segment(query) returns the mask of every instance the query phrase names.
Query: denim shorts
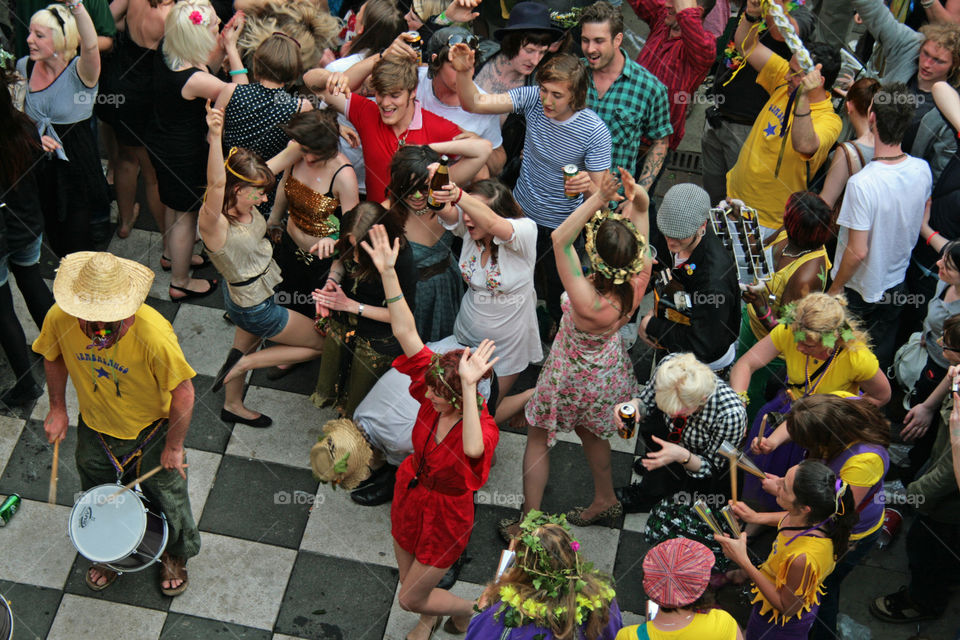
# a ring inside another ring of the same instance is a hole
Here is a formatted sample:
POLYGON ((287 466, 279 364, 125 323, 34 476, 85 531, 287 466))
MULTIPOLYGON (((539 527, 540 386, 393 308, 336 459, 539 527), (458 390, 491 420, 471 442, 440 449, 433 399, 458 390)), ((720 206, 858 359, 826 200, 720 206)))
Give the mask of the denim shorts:
POLYGON ((31 266, 38 263, 41 254, 42 234, 36 237, 31 243, 20 249, 0 257, 0 287, 7 283, 9 277, 8 262, 18 266, 31 266))
POLYGON ((226 312, 233 323, 238 327, 260 338, 269 339, 280 333, 286 327, 289 317, 289 313, 287 309, 277 304, 273 296, 258 304, 248 307, 238 307, 229 296, 228 288, 224 285, 223 292, 226 312))

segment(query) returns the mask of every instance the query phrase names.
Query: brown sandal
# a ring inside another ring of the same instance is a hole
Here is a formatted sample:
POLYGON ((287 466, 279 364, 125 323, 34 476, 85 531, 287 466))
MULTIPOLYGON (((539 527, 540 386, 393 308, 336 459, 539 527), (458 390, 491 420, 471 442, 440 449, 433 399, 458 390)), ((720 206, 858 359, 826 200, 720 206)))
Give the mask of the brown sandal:
POLYGON ((90 589, 97 592, 102 591, 111 585, 116 580, 120 573, 107 568, 104 565, 94 564, 88 570, 85 575, 85 583, 90 589), (93 580, 90 574, 90 572, 95 569, 100 572, 102 578, 106 578, 106 582, 102 584, 98 584, 97 581, 93 580))
POLYGON ((174 597, 180 595, 185 591, 188 585, 188 576, 186 568, 186 559, 184 558, 164 553, 161 558, 161 591, 165 596, 174 597), (172 588, 163 588, 163 581, 183 580, 179 586, 172 588))

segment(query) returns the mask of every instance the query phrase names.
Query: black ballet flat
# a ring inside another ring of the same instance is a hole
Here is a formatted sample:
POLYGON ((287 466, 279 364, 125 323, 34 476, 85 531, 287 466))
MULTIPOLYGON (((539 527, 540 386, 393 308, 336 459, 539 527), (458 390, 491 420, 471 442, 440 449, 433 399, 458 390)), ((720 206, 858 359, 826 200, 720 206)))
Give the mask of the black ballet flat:
POLYGON ((256 428, 266 428, 272 426, 272 419, 262 413, 258 418, 252 419, 243 418, 223 408, 221 411, 220 417, 222 421, 231 423, 242 424, 256 428))

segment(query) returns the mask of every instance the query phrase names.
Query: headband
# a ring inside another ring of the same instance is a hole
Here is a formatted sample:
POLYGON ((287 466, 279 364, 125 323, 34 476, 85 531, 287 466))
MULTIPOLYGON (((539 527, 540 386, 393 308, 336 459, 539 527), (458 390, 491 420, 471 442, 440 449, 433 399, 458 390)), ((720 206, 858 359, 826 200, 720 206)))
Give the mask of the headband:
POLYGON ((835 485, 835 507, 834 516, 840 516, 844 515, 844 507, 842 498, 845 494, 848 487, 847 483, 845 482, 838 476, 835 485))
POLYGON ((228 165, 230 160, 240 148, 233 146, 230 150, 225 160, 224 165, 225 169, 237 178, 245 182, 252 184, 256 184, 256 181, 246 177, 238 173, 232 168, 228 165))
POLYGON ((597 211, 592 218, 586 225, 586 240, 585 247, 594 270, 618 285, 627 281, 631 276, 639 273, 643 270, 646 241, 644 237, 630 220, 623 216, 612 211, 597 211), (628 266, 616 268, 609 265, 601 258, 595 247, 595 232, 605 220, 617 220, 632 233, 636 240, 638 249, 636 257, 628 266))
POLYGON ((65 22, 62 16, 57 11, 52 8, 46 8, 55 18, 59 24, 62 32, 65 36, 65 22))
POLYGON ((299 49, 301 46, 299 42, 294 38, 288 34, 281 31, 275 31, 270 35, 283 37, 288 39, 292 41, 299 49))

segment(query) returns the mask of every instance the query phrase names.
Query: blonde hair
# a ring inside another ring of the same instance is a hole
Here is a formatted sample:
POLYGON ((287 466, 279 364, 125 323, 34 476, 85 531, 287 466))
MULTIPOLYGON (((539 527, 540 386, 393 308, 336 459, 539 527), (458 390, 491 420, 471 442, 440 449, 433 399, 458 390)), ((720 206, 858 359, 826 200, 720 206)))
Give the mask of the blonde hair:
POLYGON ((446 7, 448 3, 443 0, 413 0, 412 7, 418 16, 425 21, 431 17, 442 13, 446 7))
POLYGON ((217 38, 210 30, 211 23, 215 25, 218 18, 209 0, 182 0, 174 4, 166 18, 163 45, 164 60, 169 68, 176 69, 185 65, 196 66, 204 66, 217 43, 217 38), (196 10, 205 18, 201 24, 195 24, 190 17, 196 10))
POLYGON ((825 293, 813 292, 799 300, 794 308, 789 328, 793 333, 804 332, 804 338, 820 342, 824 334, 835 334, 836 345, 847 346, 852 342, 869 343, 869 335, 860 328, 858 321, 847 313, 847 301, 843 295, 832 296, 825 293), (843 333, 848 329, 853 335, 853 340, 844 340, 843 333))
POLYGON ((315 3, 310 0, 253 0, 245 4, 246 22, 238 40, 238 48, 243 59, 248 60, 265 40, 276 32, 284 33, 294 39, 299 45, 299 53, 303 68, 308 69, 319 66, 325 48, 335 49, 339 43, 340 21, 328 13, 319 12, 315 3))
POLYGON ((655 391, 655 401, 659 409, 669 416, 674 416, 685 410, 699 408, 716 390, 716 376, 710 368, 701 362, 692 353, 681 353, 662 364, 657 370, 654 381, 655 391))
POLYGON ((951 66, 948 75, 949 83, 955 86, 960 78, 960 26, 953 24, 938 23, 923 25, 919 30, 925 39, 924 43, 930 41, 948 50, 951 56, 951 66))
POLYGON ((33 14, 30 20, 30 24, 45 27, 51 29, 51 35, 55 51, 64 57, 65 61, 69 62, 76 55, 80 42, 79 33, 75 19, 63 4, 52 4, 33 14), (62 23, 58 20, 56 16, 60 17, 62 23))

